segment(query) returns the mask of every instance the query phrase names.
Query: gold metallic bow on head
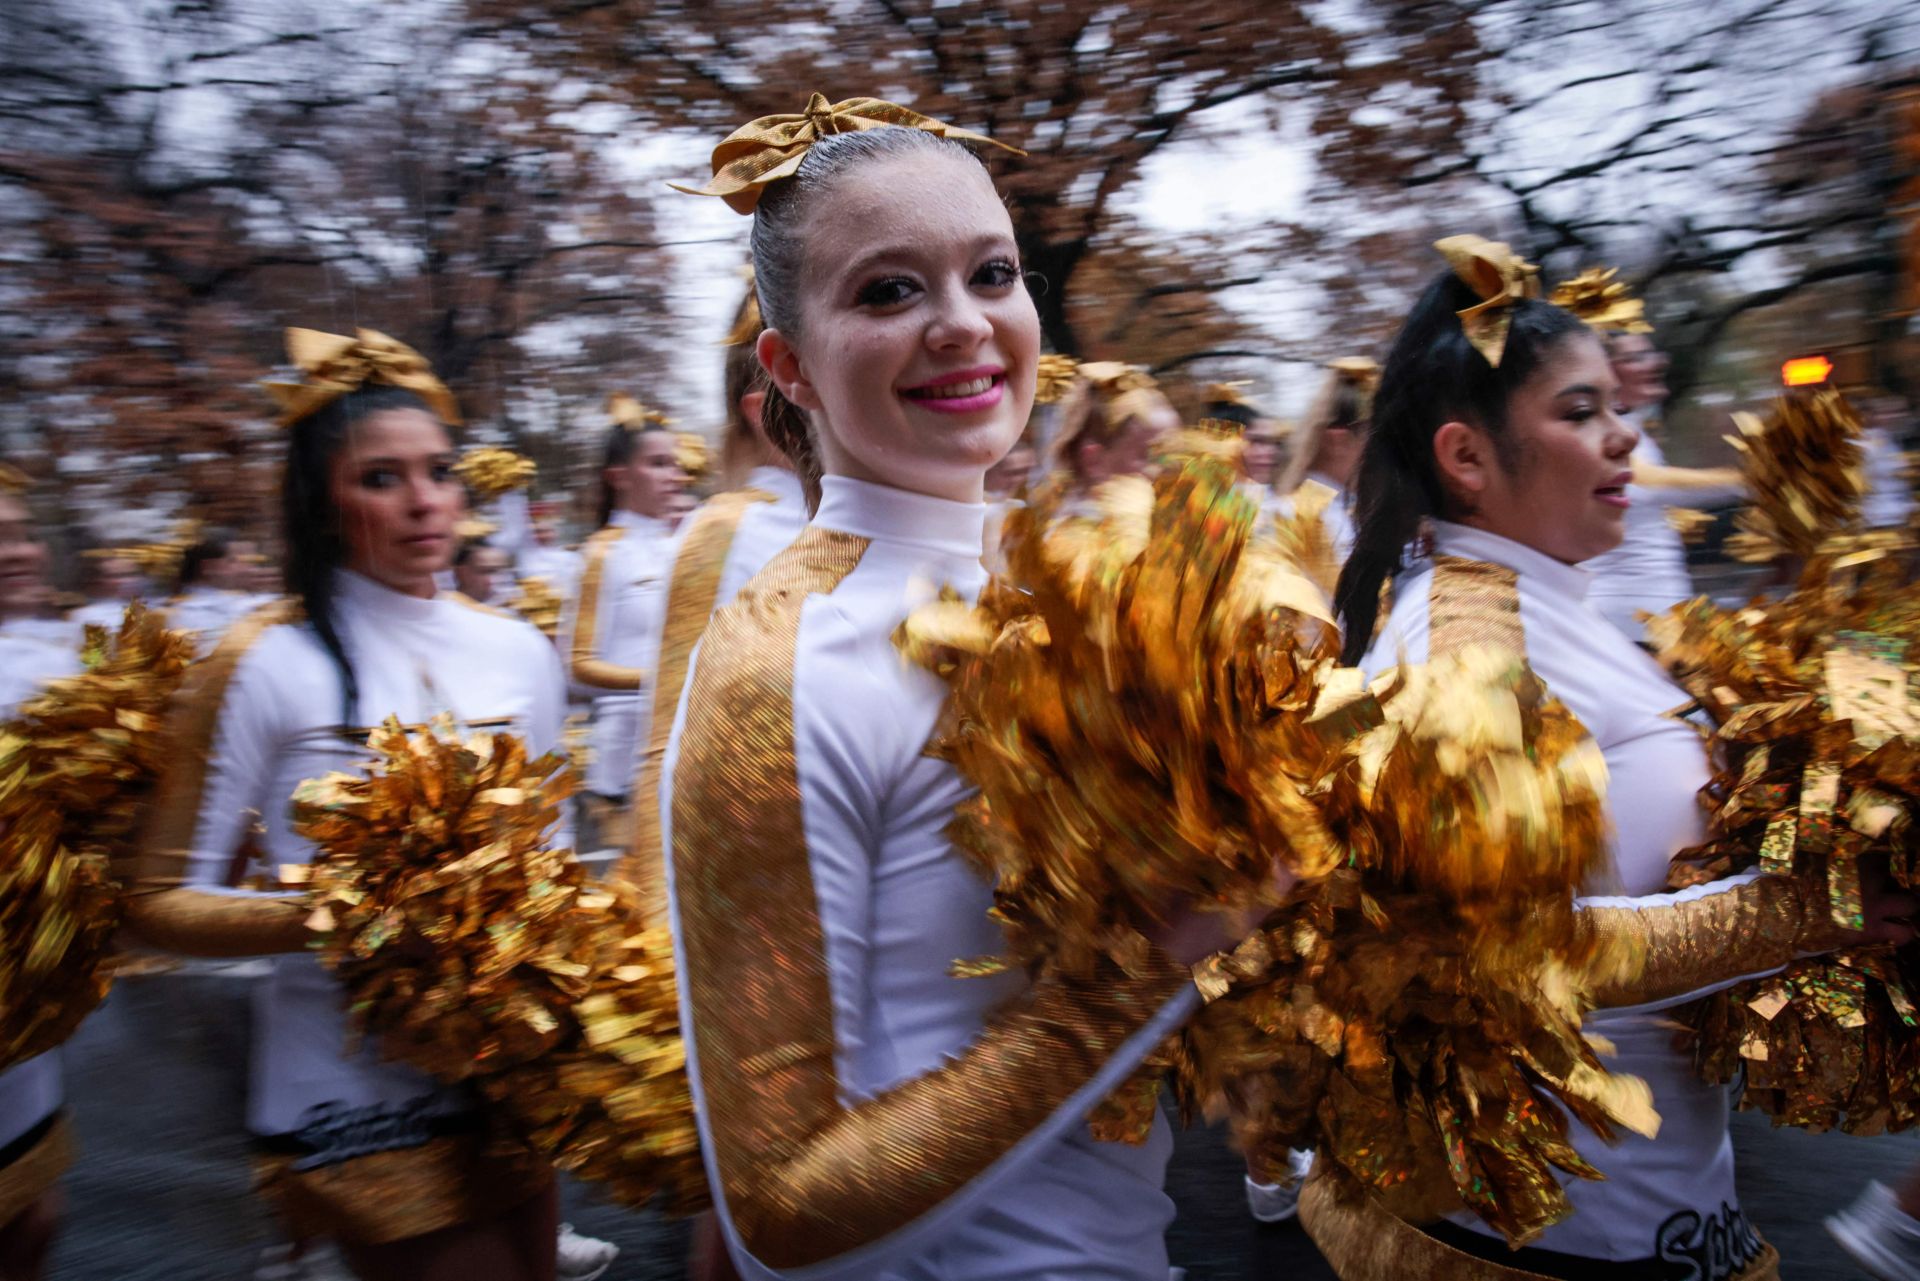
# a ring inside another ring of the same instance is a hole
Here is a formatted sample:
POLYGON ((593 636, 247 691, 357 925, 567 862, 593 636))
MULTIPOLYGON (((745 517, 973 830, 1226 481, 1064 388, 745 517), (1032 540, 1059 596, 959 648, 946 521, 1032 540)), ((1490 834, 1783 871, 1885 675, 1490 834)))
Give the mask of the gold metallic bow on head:
POLYGON ((454 395, 434 374, 428 362, 413 349, 380 332, 359 328, 352 337, 292 327, 285 331, 289 359, 306 377, 306 382, 264 384, 281 408, 280 426, 290 426, 337 399, 371 383, 399 387, 419 395, 437 417, 450 426, 462 423, 454 395))
POLYGON ((24 496, 31 488, 31 479, 25 472, 10 464, 0 463, 0 495, 17 497, 24 496))
POLYGON ((676 463, 691 481, 697 482, 706 478, 712 467, 711 454, 704 436, 693 432, 676 432, 674 443, 674 455, 676 463))
POLYGON ((897 104, 874 98, 855 98, 829 104, 824 95, 815 92, 800 115, 765 115, 733 131, 712 153, 713 178, 704 189, 671 182, 672 188, 690 194, 720 197, 738 213, 751 214, 767 185, 796 173, 810 147, 827 136, 889 126, 914 128, 957 141, 989 144, 1017 154, 1026 153, 979 133, 952 126, 897 104))
POLYGON ((632 432, 643 431, 655 427, 664 428, 672 426, 674 420, 658 410, 647 407, 626 392, 615 392, 609 396, 606 408, 614 423, 632 432))
POLYGON ((1204 399, 1209 404, 1231 404, 1258 411, 1258 407, 1247 397, 1246 390, 1252 385, 1251 380, 1233 380, 1209 384, 1204 393, 1204 399))
POLYGON ((1328 362, 1327 368, 1340 376, 1342 380, 1364 389, 1370 388, 1377 384, 1380 374, 1380 367, 1376 361, 1365 357, 1344 357, 1328 362))
POLYGON ((1521 300, 1539 297, 1538 269, 1514 253, 1505 243, 1490 241, 1470 234, 1445 238, 1434 244, 1447 260, 1457 277, 1471 288, 1482 301, 1456 313, 1468 339, 1492 367, 1500 365, 1511 323, 1511 307, 1521 300))
POLYGON ((1595 329, 1623 333, 1643 334, 1652 332, 1652 326, 1644 319, 1644 302, 1633 296, 1626 285, 1616 280, 1617 268, 1591 268, 1557 285, 1548 299, 1553 305, 1566 309, 1595 329))

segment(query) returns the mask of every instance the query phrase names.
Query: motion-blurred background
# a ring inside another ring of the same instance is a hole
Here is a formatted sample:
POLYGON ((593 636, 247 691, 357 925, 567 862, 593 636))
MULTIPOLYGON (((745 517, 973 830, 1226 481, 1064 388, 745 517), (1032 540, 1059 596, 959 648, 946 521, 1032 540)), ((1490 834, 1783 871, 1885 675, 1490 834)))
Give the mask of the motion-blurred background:
POLYGON ((1150 365, 1176 390, 1241 377, 1281 416, 1299 411, 1327 357, 1377 353, 1418 283, 1436 269, 1432 238, 1468 230, 1509 240, 1554 279, 1605 262, 1644 292, 1673 363, 1668 453, 1678 463, 1715 461, 1726 411, 1770 394, 1787 355, 1832 352, 1850 379, 1911 396, 1920 277, 1920 6, 1874 0, 1221 0, 1133 4, 1086 0, 7 0, 0 26, 0 452, 41 480, 34 499, 70 587, 77 549, 162 535, 183 514, 268 536, 276 451, 258 380, 275 370, 283 325, 381 328, 422 350, 464 399, 474 440, 509 443, 540 462, 542 495, 563 495, 585 478, 609 391, 626 389, 699 430, 720 422, 720 341, 741 286, 746 220, 667 190, 666 178, 703 177, 710 146, 748 117, 799 110, 809 93, 884 95, 1024 147, 1027 157, 989 156, 1008 197, 1052 349, 1150 365))

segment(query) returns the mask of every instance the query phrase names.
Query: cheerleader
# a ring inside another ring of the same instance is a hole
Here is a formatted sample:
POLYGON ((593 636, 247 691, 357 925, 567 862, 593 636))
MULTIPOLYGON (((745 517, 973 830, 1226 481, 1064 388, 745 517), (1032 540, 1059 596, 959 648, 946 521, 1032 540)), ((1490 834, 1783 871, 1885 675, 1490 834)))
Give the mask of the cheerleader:
POLYGON ((764 420, 803 474, 821 474, 819 507, 804 532, 713 617, 695 655, 664 765, 661 801, 689 1070, 717 1216, 743 1275, 881 1278, 1166 1278, 1170 1203, 1161 1186, 1171 1141, 1163 1119, 1141 1147, 1094 1142, 1087 1112, 1193 1011, 1197 996, 1185 963, 1231 939, 1217 919, 1182 915, 1134 979, 1115 971, 1088 985, 952 978, 954 959, 999 951, 989 889, 945 834, 966 784, 926 749, 947 701, 940 681, 900 660, 890 637, 912 609, 946 587, 968 596, 982 585, 983 476, 1025 427, 1034 391, 1039 332, 1007 213, 977 157, 953 139, 984 140, 874 98, 831 104, 816 94, 804 115, 757 119, 717 149, 710 193, 752 212, 757 291, 767 325, 757 352, 771 379, 764 420))
MULTIPOLYGON (((10 1281, 39 1281, 60 1216, 59 1179, 72 1161, 72 1142, 64 1116, 59 1052, 55 1049, 0 1071, 0 1276, 10 1281)), ((46 552, 33 535, 32 517, 24 500, 27 478, 12 467, 0 463, 0 614, 10 614, 39 587, 46 552)), ((7 719, 47 681, 75 673, 80 665, 77 650, 0 628, 0 719, 7 719)))
POLYGON ((1320 517, 1335 558, 1335 571, 1352 549, 1354 537, 1352 488, 1367 436, 1374 385, 1379 372, 1376 362, 1360 356, 1331 361, 1322 387, 1306 415, 1295 452, 1275 487, 1276 503, 1283 517, 1294 513, 1302 487, 1314 485, 1323 490, 1320 517))
POLYGON ((1097 515, 1099 489, 1115 479, 1144 475, 1151 466, 1155 444, 1182 425, 1178 413, 1149 372, 1120 362, 1102 361, 1079 364, 1074 381, 1061 400, 1058 429, 1048 449, 1047 468, 1070 492, 1059 510, 1068 518, 1097 515))
POLYGON ((668 575, 674 552, 672 500, 685 489, 685 476, 677 457, 677 440, 664 416, 617 392, 608 403, 614 422, 604 448, 598 532, 587 540, 579 583, 563 617, 560 644, 575 691, 592 702, 592 716, 584 809, 594 828, 592 847, 624 849, 630 840, 627 807, 638 748, 647 741, 648 714, 653 702, 652 676, 668 575))
POLYGON ((1657 438, 1661 411, 1669 395, 1665 375, 1670 360, 1654 345, 1643 321, 1629 330, 1603 330, 1620 415, 1639 431, 1631 462, 1637 478, 1625 496, 1629 502, 1618 544, 1581 567, 1590 575, 1592 608, 1631 639, 1638 640, 1643 633, 1642 613, 1659 614, 1695 595, 1681 535, 1667 520, 1667 508, 1708 506, 1736 501, 1747 492, 1737 473, 1729 469, 1692 469, 1669 466, 1657 438))
POLYGON ((193 956, 272 955, 274 973, 258 987, 247 1120, 259 1152, 260 1187, 298 1241, 330 1236, 362 1279, 546 1281, 555 1275, 556 1199, 550 1169, 495 1146, 476 1098, 382 1059, 373 1047, 349 1053, 343 993, 310 953, 303 897, 230 889, 229 871, 257 821, 268 865, 304 864, 313 848, 290 828, 289 800, 301 781, 358 765, 368 731, 390 717, 415 726, 445 712, 467 726, 512 730, 537 754, 559 748, 565 686, 555 651, 532 626, 435 594, 434 577, 450 562, 465 501, 447 425, 458 421, 452 396, 411 349, 369 330, 350 338, 292 329, 288 347, 307 381, 276 388, 290 439, 282 493, 288 599, 248 615, 194 671, 176 716, 174 766, 163 777, 145 837, 129 922, 152 945, 193 956))
POLYGON ((1601 340, 1572 314, 1532 297, 1532 269, 1493 242, 1458 236, 1439 244, 1455 267, 1425 291, 1395 342, 1380 381, 1358 483, 1356 542, 1337 591, 1347 655, 1372 672, 1477 643, 1516 649, 1594 736, 1608 764, 1613 864, 1608 883, 1591 886, 1580 903, 1585 928, 1631 938, 1647 963, 1634 981, 1602 983, 1590 1030, 1618 1049, 1608 1066, 1646 1079, 1662 1122, 1657 1140, 1628 1136, 1611 1145, 1571 1120, 1571 1145, 1606 1177, 1567 1183, 1574 1214, 1517 1252, 1466 1215, 1421 1229, 1395 1220, 1371 1201, 1343 1199, 1316 1177, 1303 1196, 1302 1221, 1342 1278, 1692 1277, 1707 1281, 1777 1277, 1778 1257, 1743 1216, 1734 1182, 1727 1087, 1702 1083, 1675 1042, 1669 1007, 1794 959, 1863 940, 1905 940, 1906 896, 1868 892, 1865 936, 1843 932, 1828 919, 1825 886, 1747 873, 1674 893, 1665 891, 1670 857, 1705 837, 1697 793, 1710 774, 1698 732, 1674 712, 1689 701, 1644 652, 1602 621, 1587 600, 1588 574, 1578 566, 1620 542, 1638 433, 1612 409, 1618 391, 1601 340), (1372 644, 1382 583, 1395 575, 1392 612, 1372 644), (1425 522, 1432 540, 1408 558, 1425 522))
POLYGON ((732 488, 701 506, 677 546, 655 642, 655 716, 651 718, 648 741, 637 745, 633 841, 619 873, 642 890, 648 919, 660 919, 665 913, 665 882, 658 807, 660 767, 694 647, 714 610, 732 600, 743 585, 795 539, 808 520, 806 490, 789 457, 769 439, 762 420, 767 387, 755 349, 763 327, 755 295, 750 284, 729 335, 723 373, 729 420, 721 447, 722 474, 732 488))
POLYGON ((168 626, 195 635, 201 654, 211 652, 229 627, 269 600, 251 591, 250 563, 259 558, 254 544, 222 531, 209 531, 196 538, 181 554, 175 591, 165 607, 168 626))

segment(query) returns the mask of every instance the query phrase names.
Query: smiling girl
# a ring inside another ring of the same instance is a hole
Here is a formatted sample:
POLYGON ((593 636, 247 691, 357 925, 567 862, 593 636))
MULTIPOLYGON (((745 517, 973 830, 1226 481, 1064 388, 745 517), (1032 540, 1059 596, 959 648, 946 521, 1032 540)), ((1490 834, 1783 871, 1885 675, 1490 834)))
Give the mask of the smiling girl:
MULTIPOLYGON (((1588 886, 1580 905, 1587 928, 1630 939, 1647 966, 1632 982, 1602 982, 1588 1027, 1618 1050, 1607 1066, 1648 1081, 1662 1124, 1656 1140, 1628 1135, 1612 1146, 1570 1120, 1572 1148, 1605 1175, 1604 1181, 1567 1180, 1573 1215, 1518 1252, 1467 1217, 1418 1230, 1315 1181, 1303 1196, 1302 1220, 1342 1277, 1557 1278, 1774 1278, 1779 1258, 1743 1216, 1734 1186, 1728 1088, 1699 1080, 1665 1010, 1721 986, 1863 938, 1830 923, 1823 886, 1749 873, 1669 893, 1669 860, 1706 835, 1697 793, 1710 774, 1699 733, 1682 718, 1689 697, 1587 603, 1583 562, 1620 542, 1636 431, 1613 411, 1618 388, 1599 337, 1569 312, 1531 298, 1532 269, 1496 243, 1460 236, 1439 244, 1455 266, 1426 290, 1397 338, 1381 377, 1358 481, 1358 531, 1335 598, 1345 630, 1346 657, 1373 672, 1477 644, 1516 650, 1594 737, 1607 763, 1613 859, 1608 884, 1588 886), (1384 627, 1374 636, 1381 587, 1392 574, 1394 604, 1384 627), (1402 560, 1428 526, 1431 549, 1402 560)), ((1866 939, 1903 940, 1906 896, 1869 892, 1866 939)))
POLYGON ((721 145, 709 191, 752 213, 769 431, 820 489, 813 520, 710 624, 695 656, 668 753, 661 796, 688 1059, 711 1186, 731 1253, 744 1275, 881 1278, 1166 1278, 1170 1203, 1161 1186, 1171 1141, 1163 1120, 1141 1147, 1093 1141, 1086 1115, 1198 1002, 1186 963, 1227 941, 1211 920, 1173 931, 1133 978, 1114 971, 1089 984, 954 978, 953 961, 1000 950, 988 886, 946 835, 967 784, 927 749, 947 700, 942 683, 902 661, 890 638, 909 612, 947 587, 969 597, 982 586, 983 479, 1029 420, 1040 334, 1007 213, 978 158, 937 121, 871 98, 830 105, 817 95, 804 115, 759 119, 721 145))
POLYGON ((176 713, 174 750, 147 829, 130 923, 155 946, 197 956, 272 955, 274 973, 257 988, 248 1124, 260 1152, 261 1185, 297 1240, 335 1237, 356 1274, 371 1281, 536 1281, 553 1276, 556 1208, 549 1169, 490 1149, 486 1119, 477 1098, 380 1059, 372 1048, 349 1054, 343 993, 308 950, 305 898, 229 889, 232 869, 256 819, 264 826, 262 860, 270 867, 310 862, 313 847, 291 829, 289 801, 301 781, 358 765, 369 730, 391 716, 415 727, 445 712, 470 727, 495 727, 522 735, 535 756, 559 747, 564 695, 557 655, 532 626, 436 594, 433 577, 449 565, 465 500, 447 424, 457 421, 452 397, 412 350, 369 330, 350 338, 293 330, 288 345, 308 380, 278 389, 290 435, 283 493, 289 600, 249 615, 197 669, 176 713))

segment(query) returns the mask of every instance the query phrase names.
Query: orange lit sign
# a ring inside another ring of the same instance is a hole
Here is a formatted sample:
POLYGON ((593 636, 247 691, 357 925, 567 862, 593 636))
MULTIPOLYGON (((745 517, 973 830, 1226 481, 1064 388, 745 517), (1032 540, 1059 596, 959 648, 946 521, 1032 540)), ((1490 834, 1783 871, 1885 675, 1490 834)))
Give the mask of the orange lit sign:
POLYGON ((1781 374, 1784 385, 1791 387, 1818 385, 1827 381, 1835 368, 1832 362, 1826 355, 1815 355, 1789 359, 1781 365, 1781 374))

